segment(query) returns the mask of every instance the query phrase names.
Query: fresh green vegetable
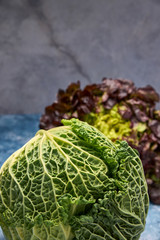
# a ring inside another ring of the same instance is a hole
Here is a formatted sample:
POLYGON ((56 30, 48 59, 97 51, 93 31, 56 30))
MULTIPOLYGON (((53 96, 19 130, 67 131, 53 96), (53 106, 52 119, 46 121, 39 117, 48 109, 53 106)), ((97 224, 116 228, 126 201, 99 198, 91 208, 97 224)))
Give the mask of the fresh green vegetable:
POLYGON ((84 120, 98 129, 110 139, 113 140, 120 139, 120 140, 124 138, 122 137, 126 137, 129 136, 131 132, 131 127, 130 129, 131 122, 128 120, 123 119, 121 115, 119 114, 118 109, 118 105, 115 105, 112 109, 107 111, 102 107, 100 113, 91 113, 86 115, 84 119, 84 120))
POLYGON ((140 137, 143 135, 147 128, 147 124, 145 123, 140 122, 136 122, 132 128, 131 127, 132 122, 126 119, 125 119, 120 115, 119 111, 125 111, 125 107, 124 106, 120 104, 116 104, 112 109, 108 110, 107 110, 102 107, 101 106, 101 110, 99 113, 95 113, 91 112, 85 116, 84 121, 95 127, 108 137, 110 139, 113 141, 118 140, 116 139, 122 140, 127 139, 130 144, 132 143, 134 146, 138 146, 140 137))
POLYGON ((147 186, 144 175, 142 164, 137 152, 130 147, 125 141, 118 141, 114 143, 94 127, 77 119, 73 119, 62 121, 65 126, 55 128, 47 131, 43 130, 38 131, 35 137, 15 153, 5 162, 0 171, 0 224, 7 240, 13 240, 90 240, 137 240, 144 229, 149 204, 147 190, 147 186))

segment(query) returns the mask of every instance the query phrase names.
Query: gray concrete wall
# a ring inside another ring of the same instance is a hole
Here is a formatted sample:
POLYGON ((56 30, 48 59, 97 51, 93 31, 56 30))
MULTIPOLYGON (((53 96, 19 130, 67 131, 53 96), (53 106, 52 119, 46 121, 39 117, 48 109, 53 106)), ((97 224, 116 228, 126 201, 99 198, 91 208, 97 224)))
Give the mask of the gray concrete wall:
POLYGON ((0 113, 42 113, 45 106, 52 103, 56 96, 57 90, 60 88, 64 89, 71 82, 81 80, 82 87, 89 83, 100 82, 102 77, 125 78, 133 80, 137 86, 144 86, 151 83, 160 93, 160 0, 154 0, 67 0, 0 0, 0 113))

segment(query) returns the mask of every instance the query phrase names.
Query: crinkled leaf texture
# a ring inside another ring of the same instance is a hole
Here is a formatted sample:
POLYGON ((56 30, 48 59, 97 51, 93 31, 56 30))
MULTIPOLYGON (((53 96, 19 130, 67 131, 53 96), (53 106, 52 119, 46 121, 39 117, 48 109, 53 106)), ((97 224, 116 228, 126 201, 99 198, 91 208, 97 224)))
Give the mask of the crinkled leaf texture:
POLYGON ((147 187, 144 175, 141 161, 135 151, 124 141, 113 143, 105 136, 95 128, 77 119, 63 120, 64 126, 55 128, 47 131, 43 130, 38 131, 35 137, 15 153, 5 162, 0 171, 0 224, 7 240, 83 240, 116 240, 120 239, 129 240, 134 240, 138 239, 145 226, 145 221, 149 204, 148 200, 147 187))

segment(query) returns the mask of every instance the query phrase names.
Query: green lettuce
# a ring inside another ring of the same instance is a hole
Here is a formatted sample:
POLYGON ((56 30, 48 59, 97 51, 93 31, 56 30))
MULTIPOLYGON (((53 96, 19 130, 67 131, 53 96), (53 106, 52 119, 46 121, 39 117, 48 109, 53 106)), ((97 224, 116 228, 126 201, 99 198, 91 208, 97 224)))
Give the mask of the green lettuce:
POLYGON ((133 143, 135 145, 133 146, 138 146, 140 137, 145 132, 147 128, 147 123, 137 122, 131 127, 132 124, 130 120, 124 119, 119 112, 121 111, 125 111, 125 106, 124 106, 120 104, 116 104, 112 109, 108 110, 106 110, 102 107, 101 106, 101 111, 98 113, 94 113, 92 112, 88 114, 84 117, 84 121, 95 127, 99 130, 110 139, 113 141, 117 140, 117 139, 121 140, 125 140, 127 139, 129 143, 133 143))
POLYGON ((108 137, 109 139, 114 140, 118 139, 122 140, 124 136, 125 137, 129 136, 132 130, 130 129, 131 122, 128 120, 123 119, 121 115, 120 115, 118 111, 119 106, 117 103, 112 109, 107 111, 102 107, 101 106, 101 110, 99 113, 95 113, 91 112, 91 113, 86 115, 84 119, 84 120, 95 127, 108 137))
POLYGON ((81 240, 85 239, 96 240, 138 240, 144 229, 149 203, 146 183, 141 161, 136 151, 129 146, 126 141, 118 141, 114 143, 94 127, 77 119, 61 120, 65 126, 58 127, 47 131, 43 130, 38 131, 35 137, 10 157, 3 165, 0 171, 0 224, 7 240, 81 240))

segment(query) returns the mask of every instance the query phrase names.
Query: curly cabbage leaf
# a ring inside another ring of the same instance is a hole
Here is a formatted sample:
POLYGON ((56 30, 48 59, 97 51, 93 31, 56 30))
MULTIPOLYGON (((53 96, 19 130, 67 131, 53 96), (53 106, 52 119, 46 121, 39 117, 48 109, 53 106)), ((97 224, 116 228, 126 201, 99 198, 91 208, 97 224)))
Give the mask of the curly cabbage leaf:
POLYGON ((38 131, 35 137, 31 139, 28 143, 9 157, 0 170, 0 224, 6 239, 11 240, 104 240, 137 240, 144 229, 147 212, 149 203, 145 178, 141 161, 136 151, 131 148, 125 141, 118 141, 114 143, 99 131, 88 124, 77 119, 63 120, 64 126, 51 129, 47 131, 43 130, 38 131))

